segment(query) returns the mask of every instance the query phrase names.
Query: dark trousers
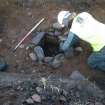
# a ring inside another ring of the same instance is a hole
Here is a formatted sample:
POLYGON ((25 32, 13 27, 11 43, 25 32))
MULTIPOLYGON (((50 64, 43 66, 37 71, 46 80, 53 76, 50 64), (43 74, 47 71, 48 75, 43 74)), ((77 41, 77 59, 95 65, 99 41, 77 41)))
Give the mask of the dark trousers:
POLYGON ((88 65, 93 69, 97 70, 101 70, 105 71, 105 46, 103 49, 98 52, 94 52, 89 56, 88 61, 88 65))

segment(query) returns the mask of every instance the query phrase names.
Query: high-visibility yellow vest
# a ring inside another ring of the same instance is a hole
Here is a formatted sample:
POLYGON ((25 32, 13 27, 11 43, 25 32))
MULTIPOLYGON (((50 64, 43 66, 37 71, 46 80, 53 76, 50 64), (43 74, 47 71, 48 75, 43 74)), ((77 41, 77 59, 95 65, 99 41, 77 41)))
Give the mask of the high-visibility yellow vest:
POLYGON ((91 47, 92 45, 94 51, 100 51, 105 45, 105 24, 101 23, 92 17, 89 13, 85 12, 84 12, 82 13, 81 13, 74 18, 70 31, 75 34, 80 38, 85 41, 86 41, 91 44, 91 47))

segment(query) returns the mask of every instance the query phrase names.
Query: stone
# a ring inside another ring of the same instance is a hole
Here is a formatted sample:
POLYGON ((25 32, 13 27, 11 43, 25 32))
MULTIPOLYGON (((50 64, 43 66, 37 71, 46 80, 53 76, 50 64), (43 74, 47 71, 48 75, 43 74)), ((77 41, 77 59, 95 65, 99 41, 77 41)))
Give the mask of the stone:
POLYGON ((33 104, 35 102, 30 98, 29 98, 25 101, 29 104, 33 104))
POLYGON ((36 90, 38 94, 42 94, 43 92, 43 88, 39 87, 36 87, 36 90))
POLYGON ((42 61, 44 58, 45 57, 44 52, 42 48, 43 47, 38 46, 34 48, 34 51, 38 59, 38 61, 42 61))
POLYGON ((64 58, 64 55, 63 54, 59 54, 55 56, 53 62, 51 64, 53 68, 57 68, 61 66, 63 62, 64 58))
POLYGON ((53 61, 54 57, 45 57, 44 60, 45 63, 49 63, 53 61))
POLYGON ((75 88, 77 84, 77 82, 75 80, 71 80, 70 78, 69 83, 66 87, 66 88, 71 89, 75 88))
POLYGON ((55 56, 56 61, 57 60, 62 61, 64 60, 64 54, 61 53, 55 56))
POLYGON ((32 97, 33 101, 36 102, 41 103, 41 98, 38 94, 34 94, 32 97))
POLYGON ((37 70, 33 70, 32 73, 35 73, 36 71, 37 70))
POLYGON ((76 80, 86 80, 86 78, 78 71, 73 71, 71 75, 70 76, 71 79, 76 80))
POLYGON ((28 16, 32 16, 32 12, 28 12, 27 14, 28 16))
POLYGON ((32 39, 32 43, 36 45, 38 45, 43 38, 45 34, 45 32, 38 32, 36 36, 32 39))
POLYGON ((55 68, 56 68, 60 67, 62 63, 59 61, 55 59, 52 63, 52 67, 55 68))
POLYGON ((30 57, 32 61, 37 61, 37 57, 35 53, 30 53, 29 56, 30 57))

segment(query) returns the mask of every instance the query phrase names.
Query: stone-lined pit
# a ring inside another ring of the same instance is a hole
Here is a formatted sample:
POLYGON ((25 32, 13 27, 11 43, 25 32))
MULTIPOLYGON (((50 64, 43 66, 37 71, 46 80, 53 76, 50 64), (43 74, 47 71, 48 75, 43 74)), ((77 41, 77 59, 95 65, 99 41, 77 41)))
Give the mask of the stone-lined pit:
POLYGON ((42 39, 41 46, 43 48, 45 56, 49 56, 53 57, 60 53, 59 48, 59 39, 56 37, 46 34, 44 38, 42 39))

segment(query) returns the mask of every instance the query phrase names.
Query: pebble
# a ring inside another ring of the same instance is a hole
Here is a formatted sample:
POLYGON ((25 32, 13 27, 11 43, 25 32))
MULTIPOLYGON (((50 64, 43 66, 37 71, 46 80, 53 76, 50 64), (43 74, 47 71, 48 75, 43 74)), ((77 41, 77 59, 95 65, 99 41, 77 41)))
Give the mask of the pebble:
POLYGON ((76 46, 75 51, 82 52, 83 52, 83 51, 82 47, 77 47, 76 46))
POLYGON ((25 47, 22 43, 19 47, 21 48, 21 49, 25 47))
POLYGON ((32 73, 35 73, 36 71, 37 70, 33 70, 32 73))
POLYGON ((17 90, 21 90, 21 86, 19 86, 18 85, 17 90))
POLYGON ((28 16, 32 16, 32 12, 28 12, 27 14, 28 16))
MULTIPOLYGON (((78 83, 74 80, 71 80, 70 78, 68 88, 71 89, 75 88, 77 84, 78 83)), ((67 86, 66 85, 66 87, 67 87, 67 86)))
POLYGON ((36 61, 37 59, 37 55, 36 57, 35 53, 30 53, 29 56, 30 57, 32 61, 36 61))
POLYGON ((44 60, 45 63, 50 63, 53 59, 53 57, 45 57, 44 60))
POLYGON ((45 57, 43 49, 39 46, 38 46, 34 48, 34 51, 38 59, 38 61, 42 61, 44 58, 45 57))
POLYGON ((27 45, 26 50, 29 50, 29 46, 28 47, 27 45))
POLYGON ((37 93, 42 94, 43 93, 43 89, 40 87, 36 87, 36 89, 37 93))
POLYGON ((57 60, 62 61, 64 60, 64 55, 61 53, 55 56, 56 61, 57 60))
POLYGON ((33 101, 40 103, 41 103, 41 98, 38 94, 34 94, 32 97, 33 101))
POLYGON ((0 39, 0 43, 2 43, 3 39, 0 39))
POLYGON ((12 40, 12 44, 15 43, 15 40, 12 40))
POLYGON ((23 73, 26 71, 22 70, 19 72, 23 73))
POLYGON ((30 98, 29 98, 25 101, 29 104, 33 104, 35 102, 30 98))

